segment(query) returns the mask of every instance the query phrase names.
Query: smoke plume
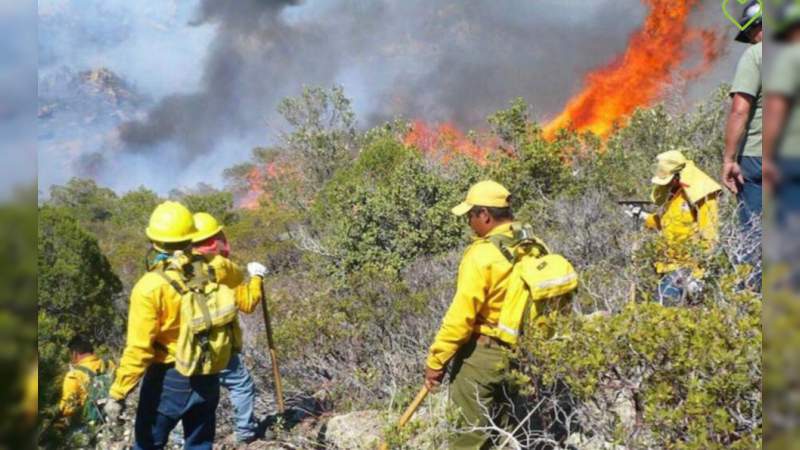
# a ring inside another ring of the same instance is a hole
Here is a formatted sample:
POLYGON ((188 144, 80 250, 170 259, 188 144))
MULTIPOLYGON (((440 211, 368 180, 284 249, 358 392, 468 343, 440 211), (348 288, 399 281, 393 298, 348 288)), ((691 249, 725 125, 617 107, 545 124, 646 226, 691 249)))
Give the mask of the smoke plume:
POLYGON ((163 143, 176 142, 188 159, 211 152, 223 137, 234 135, 244 138, 256 134, 267 140, 267 126, 276 124, 275 107, 282 97, 297 94, 303 85, 344 84, 366 126, 396 116, 434 121, 451 121, 463 127, 480 126, 488 115, 519 95, 528 99, 539 113, 554 114, 574 89, 583 73, 625 48, 629 33, 639 25, 646 12, 638 0, 583 2, 509 0, 503 3, 453 0, 386 2, 365 2, 338 0, 324 3, 271 0, 246 0, 233 3, 203 0, 193 26, 215 26, 217 35, 211 43, 199 92, 167 96, 142 119, 122 124, 119 135, 130 151, 147 153, 163 143))

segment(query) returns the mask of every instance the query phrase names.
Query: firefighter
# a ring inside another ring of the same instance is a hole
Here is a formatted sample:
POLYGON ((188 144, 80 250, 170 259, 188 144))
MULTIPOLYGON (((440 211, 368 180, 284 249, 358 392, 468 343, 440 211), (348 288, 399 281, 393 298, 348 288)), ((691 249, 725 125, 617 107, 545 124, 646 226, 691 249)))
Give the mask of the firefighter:
MULTIPOLYGON (((251 313, 263 296, 261 290, 262 280, 266 272, 265 266, 254 261, 247 265, 247 271, 250 276, 250 283, 244 283, 244 274, 240 267, 229 259, 230 248, 221 224, 209 213, 201 212, 193 215, 197 233, 193 239, 194 253, 202 255, 207 258, 217 277, 217 281, 237 290, 237 305, 242 312, 251 313)), ((259 424, 256 418, 254 409, 256 394, 254 382, 241 356, 241 330, 237 320, 235 332, 238 338, 237 346, 226 369, 220 373, 220 385, 228 390, 235 412, 235 438, 238 443, 247 444, 256 440, 259 424)))
POLYGON ((673 306, 688 298, 696 296, 702 289, 703 268, 697 252, 705 253, 713 248, 718 236, 718 198, 721 192, 721 186, 689 160, 677 149, 658 154, 655 174, 651 180, 653 187, 651 198, 659 210, 651 214, 644 213, 640 207, 627 211, 628 215, 644 219, 645 227, 660 232, 661 238, 655 270, 662 277, 658 290, 658 301, 664 305, 673 306))
POLYGON ((87 401, 92 401, 100 398, 93 398, 101 392, 90 392, 96 388, 93 383, 98 377, 102 377, 113 369, 112 365, 95 355, 92 344, 80 336, 75 336, 68 344, 70 355, 70 369, 65 376, 63 381, 61 398, 59 404, 59 412, 63 418, 68 419, 77 417, 79 412, 84 411, 83 418, 89 421, 100 419, 99 410, 95 411, 96 405, 86 405, 87 401))
POLYGON ((185 376, 176 369, 179 335, 182 330, 181 311, 182 295, 178 288, 184 275, 179 261, 188 260, 196 230, 192 215, 188 209, 180 203, 168 201, 157 206, 151 216, 145 232, 156 254, 149 265, 148 271, 134 286, 129 304, 126 345, 112 384, 104 410, 109 420, 116 421, 124 408, 125 399, 141 380, 141 385, 134 429, 134 449, 164 449, 170 433, 180 420, 183 426, 186 450, 212 449, 215 432, 215 414, 219 399, 219 374, 211 373, 185 376))
MULTIPOLYGON (((427 388, 432 389, 441 384, 447 365, 451 369, 450 399, 460 410, 467 429, 485 426, 489 421, 483 412, 498 406, 498 400, 505 398, 515 399, 514 389, 504 381, 511 367, 504 352, 506 345, 493 336, 492 328, 496 326, 506 292, 512 265, 495 245, 490 242, 490 237, 501 234, 511 237, 514 218, 510 203, 510 192, 494 181, 482 181, 471 187, 464 202, 452 209, 453 215, 466 217, 469 226, 476 235, 475 239, 465 252, 459 267, 456 293, 428 354, 424 378, 427 388)), ((450 447, 454 449, 482 449, 489 445, 490 436, 485 432, 476 430, 461 433, 451 438, 450 447)), ((508 424, 511 418, 506 409, 496 420, 508 424)))

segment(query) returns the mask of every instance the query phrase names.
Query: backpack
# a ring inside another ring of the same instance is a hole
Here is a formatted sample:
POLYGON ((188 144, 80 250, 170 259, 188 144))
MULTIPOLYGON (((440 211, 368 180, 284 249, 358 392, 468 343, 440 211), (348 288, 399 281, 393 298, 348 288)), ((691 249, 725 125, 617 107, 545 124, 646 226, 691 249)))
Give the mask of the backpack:
POLYGON ((89 383, 85 388, 87 392, 86 400, 83 406, 82 416, 85 422, 90 423, 97 423, 102 421, 104 417, 102 410, 102 405, 108 395, 109 390, 113 382, 113 372, 105 361, 103 361, 103 371, 99 373, 79 364, 72 368, 81 372, 87 375, 89 379, 89 383))
POLYGON ((502 235, 489 236, 489 240, 513 266, 505 298, 501 310, 494 337, 512 346, 517 344, 519 338, 527 328, 533 328, 549 332, 550 324, 556 315, 565 313, 570 307, 572 297, 578 286, 578 276, 571 263, 561 255, 552 253, 540 239, 533 235, 532 226, 514 223, 512 227, 513 237, 502 235))
POLYGON ((238 311, 233 290, 227 286, 217 283, 213 268, 201 258, 195 258, 188 264, 178 267, 173 263, 159 265, 154 271, 164 278, 181 296, 179 334, 175 353, 171 355, 175 358, 175 369, 184 376, 215 374, 226 368, 235 345, 235 331, 238 311), (168 272, 180 274, 180 281, 167 275, 168 272))

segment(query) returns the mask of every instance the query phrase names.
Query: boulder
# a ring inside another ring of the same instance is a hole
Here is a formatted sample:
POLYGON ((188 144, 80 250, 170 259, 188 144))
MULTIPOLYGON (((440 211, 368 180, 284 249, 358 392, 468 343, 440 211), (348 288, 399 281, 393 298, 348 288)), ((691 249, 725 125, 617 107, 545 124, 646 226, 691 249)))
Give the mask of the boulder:
POLYGON ((366 410, 353 412, 343 415, 335 416, 328 421, 325 433, 325 441, 332 448, 343 450, 365 450, 377 448, 380 443, 384 424, 379 411, 366 410))

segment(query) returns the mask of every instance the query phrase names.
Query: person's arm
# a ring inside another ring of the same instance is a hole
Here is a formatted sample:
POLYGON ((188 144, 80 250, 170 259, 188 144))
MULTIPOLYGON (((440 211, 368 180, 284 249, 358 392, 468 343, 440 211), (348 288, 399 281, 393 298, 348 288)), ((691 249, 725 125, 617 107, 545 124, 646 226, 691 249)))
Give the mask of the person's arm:
POLYGON ((221 255, 216 255, 209 263, 214 270, 216 275, 217 282, 225 285, 233 289, 242 284, 245 280, 244 271, 240 266, 228 258, 221 255))
POLYGON ((247 314, 252 313, 263 298, 262 285, 262 276, 253 276, 247 283, 243 283, 236 287, 235 292, 235 298, 238 309, 247 314))
POLYGON ((765 98, 764 119, 762 149, 763 153, 762 168, 763 183, 766 185, 767 189, 771 191, 778 180, 778 176, 777 169, 775 165, 775 149, 779 140, 791 110, 792 102, 791 98, 785 95, 778 93, 770 93, 765 98))
POLYGON ((62 393, 59 405, 59 410, 62 417, 70 417, 74 415, 81 405, 83 389, 77 373, 71 370, 65 375, 62 386, 62 393))
POLYGON ((157 288, 148 292, 142 292, 135 287, 131 295, 128 320, 126 345, 118 368, 115 373, 115 379, 110 389, 109 395, 116 400, 123 400, 135 387, 144 374, 145 371, 155 357, 154 343, 159 330, 158 303, 162 288, 168 285, 162 285, 157 288))
POLYGON ((728 116, 725 135, 725 146, 723 158, 722 180, 727 189, 734 193, 738 193, 739 186, 743 184, 744 180, 737 160, 738 152, 746 131, 748 122, 752 111, 755 106, 755 99, 752 95, 740 92, 735 92, 732 97, 732 104, 728 116))
POLYGON ((461 346, 469 340, 473 333, 478 312, 485 302, 485 276, 474 259, 468 252, 460 265, 457 284, 457 290, 452 303, 445 316, 439 331, 433 343, 430 348, 426 363, 428 368, 437 371, 442 371, 461 346))

